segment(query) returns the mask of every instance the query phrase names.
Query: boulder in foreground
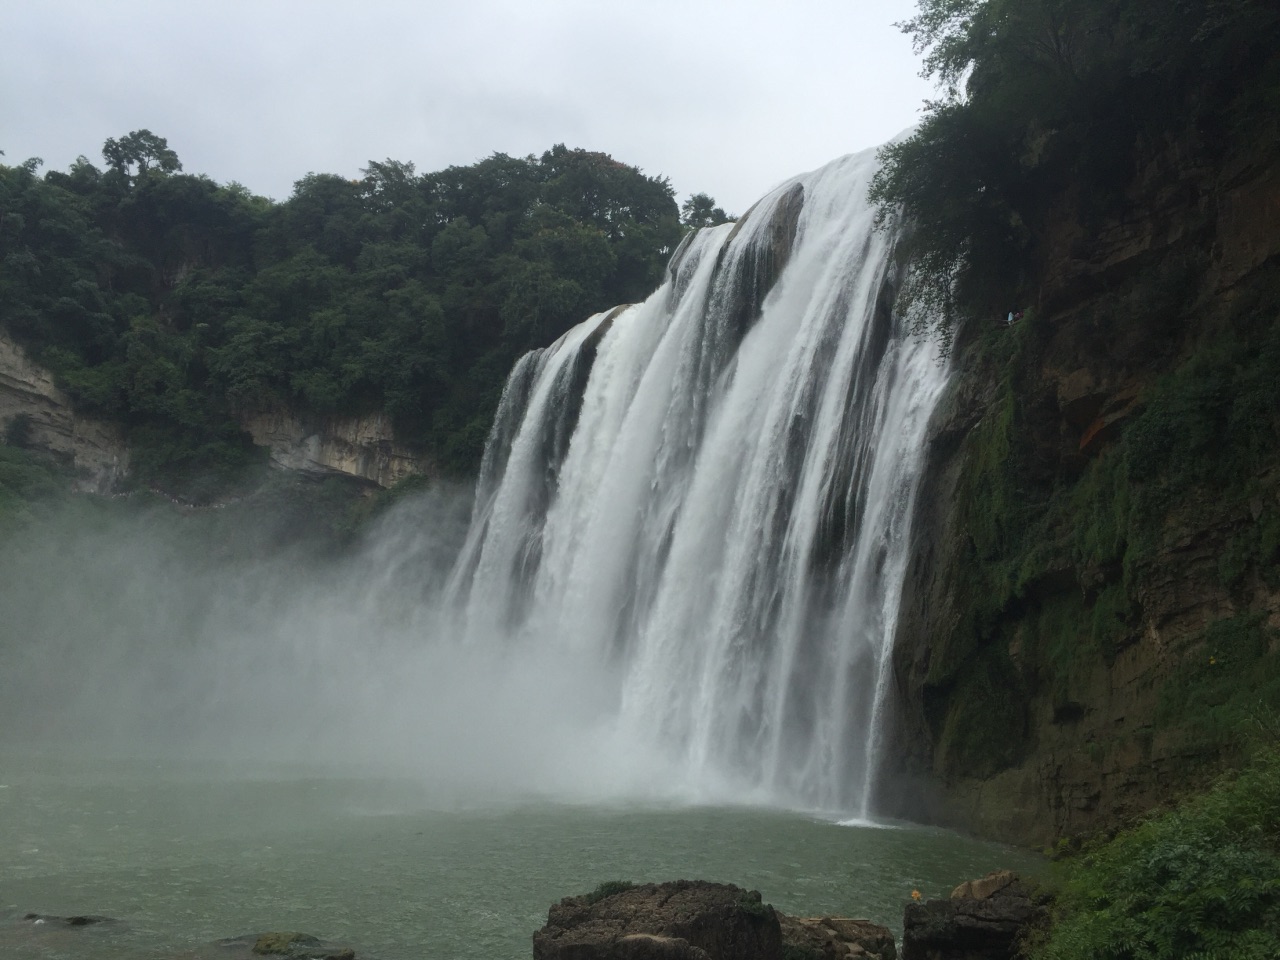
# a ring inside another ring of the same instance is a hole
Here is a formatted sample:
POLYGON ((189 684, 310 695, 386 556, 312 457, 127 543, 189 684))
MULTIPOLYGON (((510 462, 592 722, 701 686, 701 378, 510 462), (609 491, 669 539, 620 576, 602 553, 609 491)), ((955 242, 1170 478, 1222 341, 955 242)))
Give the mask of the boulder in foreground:
POLYGON ((949 899, 907 904, 905 909, 902 960, 1014 960, 1024 939, 1031 930, 1047 922, 1048 909, 1044 898, 1036 894, 1027 882, 1009 871, 1000 871, 961 885, 954 890, 949 899))
POLYGON ((564 899, 550 908, 547 924, 533 935, 533 960, 779 960, 783 951, 779 918, 771 906, 763 903, 760 894, 731 885, 682 880, 660 884, 605 884, 600 893, 564 899))

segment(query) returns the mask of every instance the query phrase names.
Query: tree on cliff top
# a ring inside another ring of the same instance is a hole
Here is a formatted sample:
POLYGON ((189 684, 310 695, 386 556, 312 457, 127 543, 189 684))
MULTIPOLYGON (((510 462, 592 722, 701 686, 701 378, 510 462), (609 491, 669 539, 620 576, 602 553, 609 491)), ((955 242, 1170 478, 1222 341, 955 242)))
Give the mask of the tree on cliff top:
POLYGON ((109 167, 123 176, 135 180, 143 178, 152 170, 165 174, 181 171, 182 165, 174 151, 169 147, 166 139, 158 136, 146 129, 133 131, 119 139, 110 138, 103 143, 102 154, 109 167))
POLYGON ((1280 12, 1267 0, 933 0, 919 0, 917 16, 900 25, 924 57, 923 74, 938 81, 941 96, 926 105, 924 120, 913 136, 886 147, 871 192, 882 221, 901 219, 912 226, 905 243, 915 269, 908 294, 924 302, 945 335, 960 314, 1003 313, 1023 288, 1049 206, 1074 183, 1084 217, 1093 221, 1124 208, 1126 190, 1142 157, 1179 138, 1212 156, 1259 122, 1271 122, 1280 81, 1280 12))
POLYGON ((704 193, 698 193, 690 196, 681 206, 681 223, 687 228, 693 229, 718 225, 735 220, 736 217, 729 215, 720 207, 716 204, 714 198, 704 193))

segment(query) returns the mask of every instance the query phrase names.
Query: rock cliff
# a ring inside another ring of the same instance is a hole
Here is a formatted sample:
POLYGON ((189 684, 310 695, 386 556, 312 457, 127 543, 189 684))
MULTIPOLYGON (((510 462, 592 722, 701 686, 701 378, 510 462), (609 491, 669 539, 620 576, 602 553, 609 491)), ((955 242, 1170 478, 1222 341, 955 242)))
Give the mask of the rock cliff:
POLYGON ((248 414, 242 418, 242 425, 257 446, 268 447, 271 463, 279 468, 315 474, 338 474, 360 478, 388 488, 409 475, 433 473, 432 464, 419 453, 397 442, 388 417, 380 413, 356 417, 308 417, 291 410, 278 409, 248 414))
POLYGON ((77 414, 72 408, 69 399, 55 384, 51 373, 30 360, 20 346, 0 329, 0 427, 7 431, 25 433, 24 444, 50 451, 74 468, 84 489, 103 493, 129 472, 129 456, 122 432, 116 425, 77 414))
POLYGON ((894 664, 900 707, 885 805, 992 836, 1036 844, 1112 826, 1202 782, 1240 747, 1232 718, 1274 704, 1280 601, 1280 460, 1276 450, 1280 340, 1280 156, 1274 134, 1260 135, 1255 147, 1211 163, 1183 145, 1170 145, 1137 173, 1123 218, 1092 222, 1078 197, 1064 197, 1046 235, 1025 321, 975 320, 957 339, 955 383, 935 416, 915 535, 915 558, 905 589, 894 664))

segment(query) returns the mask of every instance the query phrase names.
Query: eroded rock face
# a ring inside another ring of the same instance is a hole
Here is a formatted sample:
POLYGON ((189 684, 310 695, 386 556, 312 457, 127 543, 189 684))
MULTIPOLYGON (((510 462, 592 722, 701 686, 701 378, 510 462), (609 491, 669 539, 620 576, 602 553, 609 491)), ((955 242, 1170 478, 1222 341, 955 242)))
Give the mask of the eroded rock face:
POLYGON ((638 885, 593 902, 592 896, 567 897, 550 909, 547 924, 533 935, 533 960, 779 960, 782 948, 779 918, 770 906, 763 904, 759 893, 724 884, 683 880, 665 883, 638 885))
POLYGON ((107 492, 129 472, 129 457, 122 433, 115 425, 77 414, 72 408, 69 398, 55 385, 53 375, 47 370, 30 360, 20 346, 0 329, 0 429, 7 429, 17 418, 24 418, 28 426, 28 442, 32 446, 50 451, 73 466, 81 476, 81 485, 86 491, 107 492))
POLYGON ((320 475, 338 474, 361 478, 388 488, 408 475, 433 473, 432 466, 417 453, 396 442, 389 418, 380 413, 359 417, 308 418, 286 408, 245 415, 241 424, 255 444, 269 448, 271 461, 278 468, 320 475))
POLYGON ((905 909, 902 960, 1015 960, 1024 939, 1033 930, 1048 921, 1047 906, 1022 879, 1006 870, 960 885, 948 899, 908 904, 905 909))

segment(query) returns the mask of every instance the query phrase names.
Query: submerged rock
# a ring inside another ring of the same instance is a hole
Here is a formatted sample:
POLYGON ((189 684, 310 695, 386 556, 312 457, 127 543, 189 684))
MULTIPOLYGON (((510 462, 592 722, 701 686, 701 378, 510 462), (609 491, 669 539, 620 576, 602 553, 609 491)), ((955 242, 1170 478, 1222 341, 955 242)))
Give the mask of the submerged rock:
POLYGON ((1029 932, 1048 921, 1047 901, 1024 880, 1009 871, 999 871, 959 885, 949 899, 907 904, 905 909, 902 960, 1012 960, 1020 955, 1020 947, 1029 932))
POLYGON ((896 960, 897 953, 893 934, 889 929, 866 920, 837 917, 800 918, 779 914, 783 946, 788 949, 787 958, 802 956, 814 960, 842 960, 846 958, 866 958, 870 960, 896 960))
POLYGON ((28 913, 21 919, 36 924, 48 924, 66 927, 78 927, 89 926, 106 923, 118 923, 114 918, 97 915, 79 915, 65 916, 45 915, 34 913, 28 913))
POLYGON ((282 957, 291 960, 356 960, 356 954, 352 948, 327 942, 308 934, 297 932, 266 932, 221 940, 217 942, 217 946, 228 952, 223 954, 224 960, 248 960, 259 957, 282 957))
POLYGON ((604 896, 590 895, 566 898, 550 908, 547 924, 533 935, 533 960, 779 960, 783 946, 779 918, 771 906, 763 903, 760 894, 731 885, 682 880, 660 884, 608 885, 604 896))

